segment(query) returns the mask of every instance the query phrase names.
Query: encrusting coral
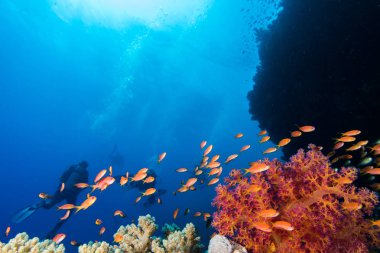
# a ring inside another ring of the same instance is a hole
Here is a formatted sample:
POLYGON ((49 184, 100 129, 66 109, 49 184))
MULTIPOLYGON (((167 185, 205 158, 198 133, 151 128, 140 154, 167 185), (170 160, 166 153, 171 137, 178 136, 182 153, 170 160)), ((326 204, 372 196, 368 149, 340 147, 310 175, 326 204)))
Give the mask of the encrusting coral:
MULTIPOLYGON (((151 237, 158 227, 155 223, 155 218, 149 215, 139 217, 137 225, 133 224, 125 226, 121 226, 114 235, 115 241, 119 237, 118 245, 112 245, 106 242, 91 242, 79 246, 78 252, 83 253, 123 253, 127 252, 140 253, 195 253, 200 252, 201 245, 200 238, 197 234, 195 226, 189 222, 182 231, 174 224, 170 226, 166 224, 163 229, 164 234, 164 238, 156 237, 151 237)), ((40 243, 38 238, 34 238, 30 240, 26 233, 20 233, 14 238, 10 240, 8 244, 0 243, 0 253, 12 253, 16 252, 23 253, 61 253, 65 252, 65 247, 61 244, 57 244, 50 240, 46 240, 40 243)))
POLYGON ((257 162, 270 166, 266 171, 252 174, 248 177, 244 176, 240 170, 232 170, 229 176, 225 180, 226 185, 220 185, 216 188, 217 194, 212 204, 217 208, 212 225, 221 234, 229 237, 246 247, 251 252, 368 252, 370 247, 379 247, 380 228, 364 217, 371 215, 378 200, 376 194, 365 188, 357 188, 352 183, 357 177, 357 170, 353 168, 342 168, 338 171, 331 168, 328 158, 314 145, 309 145, 309 151, 299 150, 297 154, 291 157, 289 162, 284 164, 276 159, 272 161, 266 160, 257 162))
POLYGON ((12 239, 6 244, 0 242, 0 253, 16 253, 14 252, 22 253, 61 253, 65 252, 65 248, 63 244, 58 245, 54 242, 50 240, 41 241, 36 237, 29 239, 29 236, 25 233, 19 233, 12 239))

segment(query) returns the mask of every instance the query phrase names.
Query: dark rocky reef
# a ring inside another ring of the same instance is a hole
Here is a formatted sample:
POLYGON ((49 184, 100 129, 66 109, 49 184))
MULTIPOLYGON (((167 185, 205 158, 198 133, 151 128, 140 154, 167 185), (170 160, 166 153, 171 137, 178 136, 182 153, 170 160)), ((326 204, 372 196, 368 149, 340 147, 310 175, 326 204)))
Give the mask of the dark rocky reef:
POLYGON ((306 147, 311 142, 324 147, 328 150, 333 144, 332 137, 336 137, 338 132, 354 129, 359 129, 363 131, 362 137, 373 141, 379 137, 380 95, 380 0, 284 0, 282 4, 284 9, 267 31, 258 31, 259 49, 261 63, 254 78, 254 88, 248 95, 252 119, 258 120, 261 128, 267 129, 273 141, 277 142, 283 138, 289 136, 289 132, 295 129, 295 124, 309 124, 318 127, 315 132, 293 141, 284 150, 286 156, 295 153, 299 147, 306 147))

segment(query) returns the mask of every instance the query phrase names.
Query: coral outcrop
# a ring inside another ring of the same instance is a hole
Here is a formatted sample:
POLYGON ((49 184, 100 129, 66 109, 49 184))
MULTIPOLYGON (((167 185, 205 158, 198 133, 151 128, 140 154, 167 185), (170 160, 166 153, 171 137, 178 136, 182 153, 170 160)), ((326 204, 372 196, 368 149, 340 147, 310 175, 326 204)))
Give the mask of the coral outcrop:
POLYGON ((57 245, 54 241, 48 240, 41 241, 36 237, 29 239, 29 236, 25 233, 19 233, 6 244, 0 242, 0 253, 16 253, 14 252, 22 253, 61 253, 65 252, 65 247, 61 244, 57 245))
POLYGON ((364 217, 371 215, 378 200, 376 194, 365 188, 357 188, 351 183, 357 178, 357 170, 353 168, 342 168, 338 171, 331 168, 329 161, 316 146, 310 144, 307 152, 301 149, 285 165, 276 159, 271 161, 267 159, 259 162, 265 164, 270 167, 265 172, 255 173, 246 178, 240 170, 233 170, 225 180, 225 185, 219 185, 216 189, 217 195, 212 203, 218 210, 213 216, 214 220, 212 224, 219 233, 226 236, 243 245, 251 252, 368 252, 370 247, 380 247, 380 228, 364 217))
POLYGON ((208 253, 247 253, 247 250, 242 246, 230 240, 224 236, 220 235, 216 235, 211 238, 208 248, 208 253))

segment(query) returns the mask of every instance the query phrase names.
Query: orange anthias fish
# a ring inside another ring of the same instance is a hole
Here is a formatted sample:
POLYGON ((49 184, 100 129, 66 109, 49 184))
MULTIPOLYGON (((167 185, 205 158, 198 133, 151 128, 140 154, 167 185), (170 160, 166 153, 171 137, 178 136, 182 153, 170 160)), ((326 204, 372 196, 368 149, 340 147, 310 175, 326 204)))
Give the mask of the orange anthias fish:
POLYGON ((71 243, 70 244, 73 246, 78 246, 79 244, 77 241, 73 240, 69 242, 71 243))
POLYGON ((6 229, 5 234, 5 235, 7 238, 11 230, 11 228, 9 225, 6 229))
POLYGON ((203 140, 200 144, 200 148, 203 149, 207 143, 208 142, 204 140, 204 142, 203 140))
POLYGON ((57 244, 58 244, 64 240, 66 236, 66 235, 62 233, 58 233, 60 234, 55 235, 53 239, 51 240, 54 242, 57 244))
POLYGON ((209 145, 205 150, 203 154, 203 156, 207 156, 211 151, 213 147, 213 145, 209 145))
POLYGON ((356 144, 346 149, 346 151, 354 151, 359 149, 363 146, 359 145, 356 144))
POLYGON ((123 235, 118 233, 117 232, 114 236, 114 242, 119 243, 123 240, 123 235))
POLYGON ((113 167, 111 166, 109 166, 109 176, 112 176, 113 172, 113 167))
POLYGON ((62 220, 66 220, 69 216, 71 212, 70 210, 67 210, 64 216, 59 219, 62 220))
POLYGON ((136 174, 135 176, 131 178, 131 181, 140 181, 146 178, 147 177, 147 173, 139 173, 141 174, 136 174))
POLYGON ((211 170, 208 174, 208 176, 211 176, 219 173, 220 169, 221 168, 215 168, 211 170))
POLYGON ((100 171, 96 176, 94 180, 94 183, 97 183, 102 177, 103 179, 103 176, 107 173, 107 169, 104 169, 100 171))
POLYGON ((156 190, 155 188, 149 188, 141 195, 144 196, 148 196, 153 194, 157 191, 156 190))
POLYGON ((296 131, 298 130, 291 132, 291 137, 299 137, 303 134, 302 133, 301 131, 296 131))
POLYGON ((202 174, 203 172, 203 170, 198 170, 195 172, 195 176, 196 174, 197 176, 202 174))
POLYGON ((251 185, 247 190, 250 192, 255 193, 261 190, 263 188, 259 185, 251 185))
POLYGON ((356 140, 356 138, 354 137, 348 136, 345 136, 341 137, 335 140, 338 142, 342 142, 346 143, 347 142, 352 142, 356 140))
POLYGON ((157 162, 159 165, 166 156, 166 152, 164 152, 160 154, 158 158, 157 162))
POLYGON ((369 141, 367 140, 364 140, 360 141, 356 144, 362 146, 363 146, 367 145, 369 141))
POLYGON ((260 131, 258 135, 260 136, 263 135, 267 134, 267 131, 265 130, 261 130, 263 131, 260 131))
POLYGON ((195 212, 193 216, 196 217, 200 217, 201 216, 201 212, 197 211, 199 212, 195 212))
POLYGON ((265 164, 266 163, 253 162, 255 163, 252 163, 250 168, 246 169, 244 170, 246 170, 245 175, 246 173, 250 173, 252 174, 262 172, 267 170, 271 167, 270 166, 265 164))
POLYGON ((338 142, 334 145, 333 150, 335 150, 339 149, 344 146, 344 142, 338 142))
POLYGON ((260 144, 261 143, 267 142, 270 138, 270 136, 266 136, 262 137, 262 139, 260 140, 260 144))
POLYGON ((142 196, 140 196, 135 199, 135 203, 137 203, 141 200, 142 196))
POLYGON ((60 192, 62 192, 65 188, 65 184, 63 183, 61 183, 60 192))
POLYGON ((235 138, 239 138, 243 137, 243 134, 241 133, 239 133, 235 135, 235 138))
POLYGON ((212 169, 220 166, 220 163, 215 161, 213 162, 211 162, 205 167, 208 168, 212 169))
POLYGON ((136 174, 137 175, 138 174, 147 173, 149 169, 150 168, 143 168, 139 170, 136 174))
POLYGON ((97 225, 101 225, 102 224, 102 220, 98 219, 96 219, 95 224, 97 225))
POLYGON ((175 220, 177 216, 179 211, 179 208, 175 209, 175 211, 173 213, 173 217, 175 220))
POLYGON ((73 204, 65 204, 61 206, 58 206, 58 210, 70 210, 75 208, 75 205, 73 204))
POLYGON ((226 164, 235 159, 238 157, 238 154, 233 154, 229 156, 228 157, 224 163, 226 164))
POLYGON ((271 232, 272 230, 270 224, 266 222, 255 222, 251 224, 255 227, 255 228, 265 232, 271 232))
POLYGON ((188 189, 189 188, 197 182, 197 178, 191 178, 189 179, 188 179, 185 185, 188 189))
POLYGON ((289 222, 283 221, 277 221, 273 223, 272 224, 274 228, 282 229, 287 231, 291 231, 294 230, 294 226, 293 228, 292 226, 289 222))
POLYGON ((301 126, 303 127, 299 127, 299 130, 305 133, 309 132, 313 132, 315 129, 315 127, 313 126, 301 126))
POLYGON ((114 213, 114 216, 119 216, 123 218, 125 217, 124 213, 120 210, 116 210, 114 213))
POLYGON ((342 133, 343 136, 355 136, 360 134, 362 132, 359 130, 352 130, 342 133))
POLYGON ((276 149, 278 148, 273 147, 266 149, 263 153, 263 154, 267 154, 272 153, 278 150, 276 149))
POLYGON ((143 181, 144 185, 146 183, 151 183, 155 181, 155 178, 152 176, 150 176, 143 181))
POLYGON ((105 227, 101 227, 100 232, 99 230, 99 235, 103 235, 106 229, 105 227))
POLYGON ((47 199, 53 197, 45 193, 39 193, 38 197, 39 195, 39 198, 43 199, 47 199))
POLYGON ((96 196, 90 196, 90 194, 87 194, 87 199, 83 201, 81 205, 80 206, 76 206, 76 213, 80 211, 81 210, 85 210, 87 209, 94 204, 97 199, 96 196))
POLYGON ((215 162, 219 159, 220 155, 214 155, 211 160, 210 162, 215 162))
POLYGON ((240 153, 241 152, 248 150, 250 147, 250 145, 246 145, 244 146, 240 149, 240 153))
POLYGON ((219 178, 214 178, 210 180, 208 184, 209 186, 214 184, 218 182, 219 180, 219 178))
POLYGON ((189 171, 186 169, 188 168, 179 168, 175 171, 177 172, 181 172, 180 173, 189 171))
POLYGON ((182 192, 186 192, 190 189, 188 187, 184 186, 183 186, 177 190, 179 192, 184 193, 182 192))
POLYGON ((128 172, 126 177, 122 176, 121 175, 120 181, 120 185, 123 186, 128 182, 128 172))
POLYGON ((111 177, 112 176, 108 176, 101 179, 101 180, 96 183, 97 184, 90 187, 94 188, 91 190, 94 191, 96 189, 100 189, 102 191, 104 190, 115 182, 115 178, 111 177))
POLYGON ((265 218, 273 218, 278 216, 279 214, 279 212, 274 209, 266 209, 268 210, 263 210, 258 212, 258 215, 265 218))
POLYGON ((342 206, 343 208, 348 210, 349 211, 356 211, 361 209, 362 208, 362 204, 357 202, 346 202, 342 204, 342 206))
POLYGON ((277 146, 280 147, 282 147, 290 143, 291 139, 289 138, 285 138, 281 140, 280 141, 277 146))
POLYGON ((369 169, 367 172, 368 174, 375 175, 380 175, 380 168, 371 168, 373 169, 369 169))
POLYGON ((85 183, 78 183, 74 185, 78 188, 85 188, 89 187, 89 184, 85 183))

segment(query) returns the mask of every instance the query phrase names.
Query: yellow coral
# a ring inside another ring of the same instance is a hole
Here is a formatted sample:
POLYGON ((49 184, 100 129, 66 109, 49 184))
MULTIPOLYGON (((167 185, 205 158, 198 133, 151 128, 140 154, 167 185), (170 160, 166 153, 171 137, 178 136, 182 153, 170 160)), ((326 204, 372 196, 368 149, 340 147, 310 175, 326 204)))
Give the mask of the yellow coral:
POLYGON ((45 240, 41 242, 36 237, 29 240, 29 236, 25 233, 18 233, 16 237, 10 240, 7 244, 3 243, 0 243, 0 253, 16 253, 14 252, 22 253, 61 253, 65 252, 65 247, 61 244, 57 245, 57 244, 50 240, 45 240))

